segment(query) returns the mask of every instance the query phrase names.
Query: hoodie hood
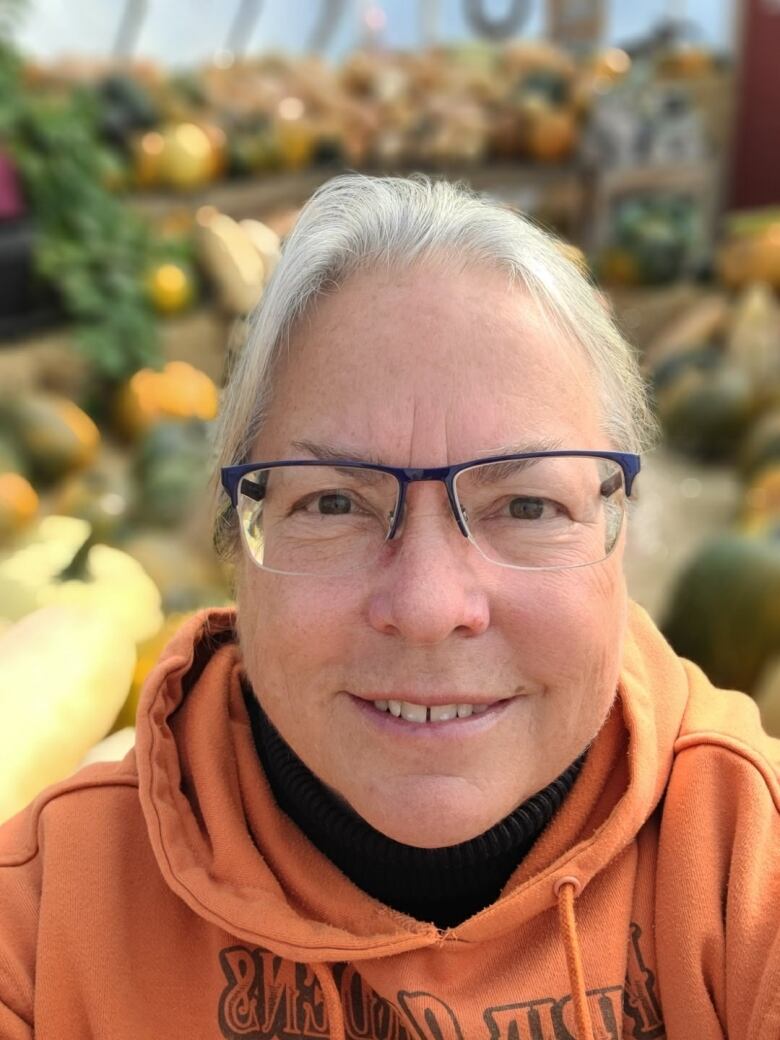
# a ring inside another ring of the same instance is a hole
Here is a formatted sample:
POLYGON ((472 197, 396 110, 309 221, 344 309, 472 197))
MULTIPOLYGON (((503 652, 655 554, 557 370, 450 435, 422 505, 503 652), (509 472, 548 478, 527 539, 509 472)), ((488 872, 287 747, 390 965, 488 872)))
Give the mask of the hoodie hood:
MULTIPOLYGON (((361 891, 322 855, 275 804, 257 756, 241 690, 242 660, 235 636, 235 612, 222 608, 195 614, 175 636, 147 681, 138 716, 136 749, 140 799, 156 861, 168 885, 194 912, 240 938, 295 961, 311 963, 382 958, 439 944, 443 935, 435 927, 391 910, 361 891)), ((514 874, 497 902, 448 932, 448 940, 471 945, 503 935, 555 906, 561 911, 561 882, 577 896, 630 844, 658 805, 672 766, 674 745, 689 696, 687 671, 640 608, 632 606, 617 698, 564 805, 514 874)))

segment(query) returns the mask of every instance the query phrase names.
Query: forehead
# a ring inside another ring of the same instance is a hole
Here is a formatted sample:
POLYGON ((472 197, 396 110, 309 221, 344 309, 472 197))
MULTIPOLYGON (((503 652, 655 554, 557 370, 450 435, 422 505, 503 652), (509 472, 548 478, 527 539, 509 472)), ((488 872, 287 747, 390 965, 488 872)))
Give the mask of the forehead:
POLYGON ((503 445, 554 441, 570 447, 604 447, 596 391, 590 367, 581 347, 548 322, 524 291, 511 286, 502 272, 479 270, 454 271, 434 266, 397 273, 361 274, 321 300, 293 334, 287 356, 278 371, 270 413, 261 438, 267 450, 280 451, 294 440, 322 438, 378 451, 388 463, 406 464, 418 447, 430 465, 443 456, 503 449, 503 445))

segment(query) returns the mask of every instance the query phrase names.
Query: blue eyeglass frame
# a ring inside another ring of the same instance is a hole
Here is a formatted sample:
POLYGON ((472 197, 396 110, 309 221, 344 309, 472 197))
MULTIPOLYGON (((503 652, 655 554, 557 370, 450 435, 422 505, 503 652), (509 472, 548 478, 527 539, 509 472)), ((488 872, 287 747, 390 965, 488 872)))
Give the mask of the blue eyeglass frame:
POLYGON ((542 458, 569 457, 586 457, 603 459, 617 463, 621 467, 627 497, 631 496, 634 481, 641 468, 641 457, 636 454, 620 452, 576 450, 555 450, 500 455, 480 458, 448 466, 424 468, 390 466, 346 459, 287 460, 268 462, 255 462, 221 468, 221 482, 234 508, 238 506, 239 482, 249 473, 286 466, 348 467, 382 472, 395 477, 399 487, 399 496, 391 527, 386 540, 393 540, 403 515, 407 491, 410 484, 423 481, 440 481, 445 485, 450 505, 458 527, 464 537, 469 538, 469 532, 460 510, 454 484, 455 478, 464 470, 490 463, 542 458))

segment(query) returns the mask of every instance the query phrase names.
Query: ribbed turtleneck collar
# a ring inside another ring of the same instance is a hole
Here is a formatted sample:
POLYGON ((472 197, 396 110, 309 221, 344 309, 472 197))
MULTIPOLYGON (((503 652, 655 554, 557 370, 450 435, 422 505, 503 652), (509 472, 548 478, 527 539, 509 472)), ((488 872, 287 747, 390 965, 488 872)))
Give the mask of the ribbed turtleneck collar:
POLYGON ((272 791, 280 806, 317 848, 360 888, 389 907, 421 920, 434 922, 439 928, 454 927, 497 899, 506 882, 555 814, 577 778, 585 758, 585 752, 555 780, 482 835, 457 845, 430 850, 401 844, 381 834, 344 804, 310 771, 285 742, 260 707, 249 685, 244 685, 244 697, 250 717, 255 744, 272 791))

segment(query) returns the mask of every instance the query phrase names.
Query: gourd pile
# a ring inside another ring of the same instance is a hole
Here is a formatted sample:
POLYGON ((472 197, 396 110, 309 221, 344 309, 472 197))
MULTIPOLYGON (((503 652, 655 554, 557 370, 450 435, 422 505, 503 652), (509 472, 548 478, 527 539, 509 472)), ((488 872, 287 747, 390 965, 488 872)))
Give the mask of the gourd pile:
POLYGON ((731 529, 704 545, 680 574, 663 627, 677 652, 698 662, 717 685, 747 691, 762 705, 766 724, 780 735, 780 303, 775 292, 780 289, 780 226, 773 222, 750 239, 739 236, 725 247, 718 262, 736 294, 713 291, 663 332, 647 350, 646 365, 654 389, 658 415, 668 444, 700 462, 734 466, 741 479, 744 492, 731 529), (754 281, 757 272, 767 280, 754 281))
POLYGON ((606 51, 578 64, 564 51, 543 42, 518 41, 500 48, 480 45, 423 52, 355 52, 338 68, 314 56, 299 59, 274 55, 234 62, 227 68, 214 64, 173 78, 144 63, 125 73, 107 72, 87 63, 29 70, 27 79, 43 87, 54 82, 89 83, 102 112, 103 137, 114 147, 114 160, 107 175, 115 187, 162 188, 187 192, 225 178, 298 170, 324 163, 337 163, 354 168, 382 164, 478 163, 490 158, 523 158, 541 162, 563 162, 577 151, 582 122, 597 91, 624 75, 631 63, 623 52, 606 51))
MULTIPOLYGON (((578 152, 583 124, 595 101, 630 72, 632 59, 621 49, 604 49, 577 60, 562 49, 545 42, 519 39, 499 46, 483 43, 407 52, 377 50, 353 52, 338 68, 312 54, 299 58, 275 54, 211 64, 173 77, 146 61, 120 71, 93 61, 68 62, 49 67, 27 66, 26 81, 36 88, 77 84, 90 90, 100 111, 103 138, 113 148, 105 177, 114 188, 196 190, 221 179, 296 170, 332 163, 355 167, 483 163, 496 158, 544 163, 564 162, 578 152)), ((710 53, 672 47, 651 57, 653 75, 678 81, 711 75, 716 64, 710 53)))
POLYGON ((212 427, 218 400, 217 386, 204 374, 184 362, 170 362, 161 370, 141 370, 117 389, 106 426, 101 430, 72 400, 44 391, 0 399, 0 700, 1 820, 21 808, 39 789, 69 774, 100 739, 133 724, 141 684, 165 642, 187 614, 198 607, 229 602, 229 581, 211 554, 207 534, 212 427))

